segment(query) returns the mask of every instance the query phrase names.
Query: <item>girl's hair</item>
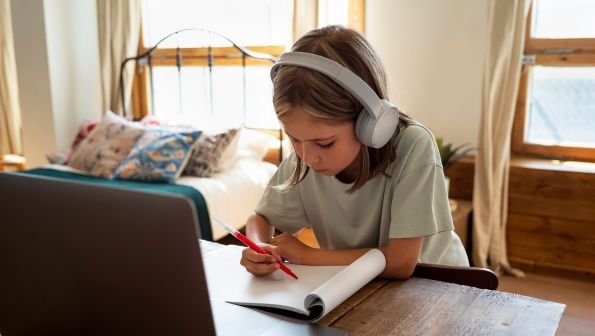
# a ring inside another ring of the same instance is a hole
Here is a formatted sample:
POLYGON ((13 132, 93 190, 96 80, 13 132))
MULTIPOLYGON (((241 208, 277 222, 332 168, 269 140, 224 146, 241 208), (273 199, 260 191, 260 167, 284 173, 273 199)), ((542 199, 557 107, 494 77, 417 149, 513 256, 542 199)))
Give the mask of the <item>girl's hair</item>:
MULTIPOLYGON (((333 124, 349 121, 355 122, 363 106, 352 94, 328 77, 314 70, 296 66, 281 66, 278 70, 273 82, 273 104, 279 119, 298 108, 316 120, 333 124)), ((386 99, 386 75, 381 60, 366 39, 356 31, 340 26, 333 25, 313 30, 302 36, 292 47, 292 51, 304 52, 321 55, 334 61, 347 68, 364 80, 376 93, 380 99, 386 99)), ((412 119, 400 112, 399 124, 392 137, 386 145, 377 149, 362 145, 360 160, 360 172, 349 192, 355 191, 376 175, 385 174, 388 167, 396 158, 395 138, 399 132, 399 126, 411 124, 412 119)), ((282 191, 292 188, 305 178, 310 168, 297 156, 297 165, 290 179, 277 187, 282 191)))

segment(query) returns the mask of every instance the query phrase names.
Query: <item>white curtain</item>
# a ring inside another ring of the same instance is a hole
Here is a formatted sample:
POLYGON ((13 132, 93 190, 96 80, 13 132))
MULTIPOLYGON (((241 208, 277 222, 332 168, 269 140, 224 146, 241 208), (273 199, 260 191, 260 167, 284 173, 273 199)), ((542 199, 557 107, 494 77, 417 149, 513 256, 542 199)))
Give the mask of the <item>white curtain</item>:
MULTIPOLYGON (((122 114, 119 79, 121 62, 126 58, 137 54, 141 25, 141 5, 140 0, 127 0, 123 1, 107 0, 97 0, 99 43, 102 90, 102 112, 110 110, 117 114, 122 114)), ((124 80, 126 107, 128 115, 132 117, 130 99, 134 70, 133 64, 129 64, 124 73, 124 80)))
POLYGON ((13 38, 10 3, 10 0, 0 0, 0 157, 5 154, 22 154, 23 150, 22 146, 20 106, 18 99, 18 88, 13 38))
POLYGON ((482 108, 480 131, 475 167, 473 199, 474 214, 473 221, 473 251, 472 258, 475 266, 491 268, 498 273, 507 272, 521 276, 522 272, 511 268, 508 261, 506 243, 506 231, 511 132, 519 84, 525 35, 525 30, 530 0, 488 0, 488 19, 486 60, 483 73, 482 108))

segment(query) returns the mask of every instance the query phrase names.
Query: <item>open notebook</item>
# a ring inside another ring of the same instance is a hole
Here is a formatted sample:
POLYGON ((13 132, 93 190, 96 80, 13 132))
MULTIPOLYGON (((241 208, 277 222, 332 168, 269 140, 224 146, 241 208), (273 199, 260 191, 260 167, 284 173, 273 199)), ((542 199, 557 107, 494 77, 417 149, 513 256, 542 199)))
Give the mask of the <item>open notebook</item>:
POLYGON ((229 245, 209 252, 203 255, 208 287, 211 299, 216 299, 244 306, 258 307, 273 312, 312 322, 319 320, 383 271, 386 262, 383 254, 378 249, 372 249, 349 266, 326 266, 288 265, 296 273, 299 279, 293 279, 281 271, 277 271, 265 277, 256 277, 246 271, 239 263, 243 246, 229 245))

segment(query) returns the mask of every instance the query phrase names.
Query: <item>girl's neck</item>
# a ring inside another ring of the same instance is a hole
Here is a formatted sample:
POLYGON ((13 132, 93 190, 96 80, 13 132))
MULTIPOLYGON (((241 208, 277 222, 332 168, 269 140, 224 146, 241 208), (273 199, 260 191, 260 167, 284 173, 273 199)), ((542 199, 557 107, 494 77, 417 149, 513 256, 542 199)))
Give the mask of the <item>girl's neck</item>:
POLYGON ((345 184, 349 184, 354 183, 358 176, 359 176, 361 167, 360 168, 361 156, 361 149, 359 153, 349 166, 342 171, 335 175, 336 179, 345 184))

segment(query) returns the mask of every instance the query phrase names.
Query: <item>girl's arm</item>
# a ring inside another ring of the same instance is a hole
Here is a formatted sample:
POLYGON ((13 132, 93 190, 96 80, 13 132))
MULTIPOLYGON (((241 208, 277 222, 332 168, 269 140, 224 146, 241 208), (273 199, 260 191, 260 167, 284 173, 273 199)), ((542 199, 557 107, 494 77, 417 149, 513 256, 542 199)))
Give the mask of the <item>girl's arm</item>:
POLYGON ((268 244, 273 236, 274 232, 274 227, 270 224, 266 218, 254 212, 248 219, 246 225, 246 236, 254 242, 258 244, 259 243, 264 243, 268 244))
MULTIPOLYGON (((288 233, 284 233, 273 238, 270 243, 279 247, 279 254, 293 263, 311 265, 347 265, 353 262, 367 252, 369 248, 345 250, 333 250, 312 248, 300 242, 299 240, 288 233)), ((419 259, 424 239, 423 237, 416 237, 412 238, 398 238, 390 239, 387 245, 379 248, 386 258, 386 267, 380 276, 386 278, 403 279, 411 276, 419 259)))

